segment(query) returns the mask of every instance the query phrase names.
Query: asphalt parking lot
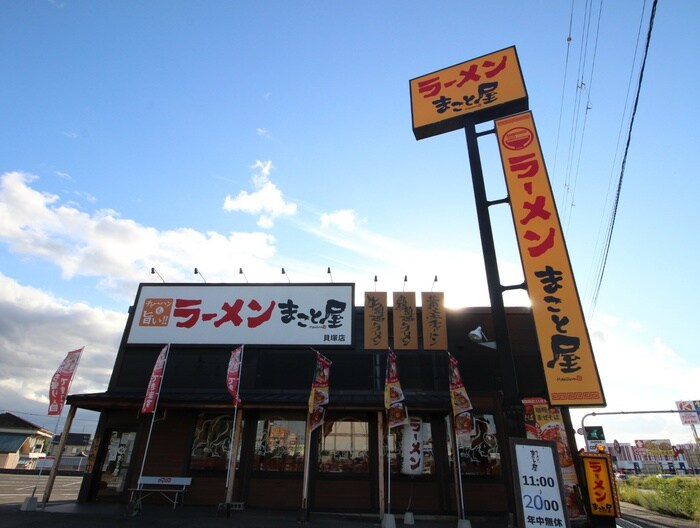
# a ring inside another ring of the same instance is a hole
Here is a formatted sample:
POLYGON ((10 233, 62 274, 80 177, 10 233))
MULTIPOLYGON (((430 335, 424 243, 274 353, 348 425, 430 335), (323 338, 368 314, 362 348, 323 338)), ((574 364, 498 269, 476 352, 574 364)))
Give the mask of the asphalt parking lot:
MULTIPOLYGON (((295 511, 253 511, 233 512, 228 516, 213 507, 184 506, 176 509, 166 506, 145 504, 140 515, 134 516, 125 504, 105 503, 76 503, 81 477, 60 476, 56 478, 50 500, 44 508, 41 502, 48 476, 0 474, 0 527, 5 528, 44 528, 48 526, 55 528, 122 528, 126 527, 163 528, 220 528, 234 526, 250 528, 379 528, 383 525, 376 516, 357 517, 311 514, 308 522, 300 522, 295 511), (22 511, 21 506, 26 497, 30 497, 35 486, 38 506, 31 511, 22 511)), ((415 520, 415 528, 455 528, 459 521, 453 518, 421 518, 417 516, 415 520)), ((507 528, 507 519, 473 518, 470 523, 472 528, 507 528)), ((394 523, 397 528, 404 526, 402 516, 397 514, 394 523)))
MULTIPOLYGON (((0 504, 22 503, 26 497, 31 496, 36 485, 36 491, 34 495, 38 501, 42 500, 45 487, 48 480, 48 474, 41 475, 27 474, 16 474, 2 473, 0 476, 0 504)), ((52 491, 50 501, 66 501, 77 500, 79 490, 82 478, 78 476, 57 476, 52 491)))
MULTIPOLYGON (((233 512, 228 516, 213 507, 187 506, 175 509, 168 506, 154 505, 145 505, 140 515, 134 516, 126 505, 111 503, 78 503, 77 498, 81 480, 80 476, 57 476, 50 499, 44 508, 41 502, 48 475, 29 475, 0 473, 0 527, 5 528, 44 528, 48 525, 54 528, 166 528, 224 528, 232 525, 247 528, 373 528, 468 528, 508 528, 509 524, 507 518, 487 518, 471 517, 467 526, 453 518, 426 518, 416 517, 413 525, 404 524, 402 515, 395 515, 395 524, 384 527, 377 517, 353 517, 311 514, 308 522, 300 523, 295 512, 253 511, 233 512), (22 511, 21 507, 26 498, 31 496, 33 491, 38 503, 37 508, 30 511, 22 511)), ((622 503, 623 516, 626 520, 618 520, 618 527, 627 528, 655 527, 698 528, 700 524, 651 512, 635 505, 622 503)))

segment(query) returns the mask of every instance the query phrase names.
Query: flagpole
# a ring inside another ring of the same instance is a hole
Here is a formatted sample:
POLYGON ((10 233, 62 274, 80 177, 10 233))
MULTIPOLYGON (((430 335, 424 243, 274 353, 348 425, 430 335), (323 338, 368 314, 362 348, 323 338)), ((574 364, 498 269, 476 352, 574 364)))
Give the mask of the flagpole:
MULTIPOLYGON (((54 459, 54 466, 51 471, 44 492, 43 501, 44 507, 48 500, 57 468, 61 458, 62 445, 59 441, 59 451, 57 459, 54 459)), ((70 391, 74 377, 85 347, 84 346, 79 349, 77 360, 75 362, 75 367, 71 374, 66 392, 66 397, 70 391)), ((37 480, 34 486, 30 500, 32 504, 34 499, 37 488, 43 469, 43 463, 37 476, 37 480)), ((62 397, 61 408, 57 418, 55 429, 57 431, 59 427, 60 421, 62 414, 63 407, 65 403, 65 397, 62 397)), ((72 406, 69 414, 69 418, 64 425, 64 436, 66 426, 70 427, 75 411, 72 406)), ((69 352, 66 358, 72 353, 73 352, 69 352)), ((53 441, 53 430, 51 439, 53 441)), ((61 440, 65 441, 62 436, 61 440)), ((59 371, 63 364, 59 367, 59 371)), ((50 440, 49 449, 51 444, 50 440)))
POLYGON ((167 348, 163 367, 156 397, 156 400, 153 412, 150 426, 141 466, 137 488, 141 489, 142 485, 140 482, 143 475, 146 460, 151 438, 151 436, 157 411, 163 381, 169 357, 170 348, 170 344, 167 344, 167 348))
POLYGON ((385 408, 387 420, 387 434, 386 438, 387 454, 387 510, 382 520, 382 528, 395 528, 395 521, 394 517, 391 513, 391 434, 392 424, 389 416, 389 412, 391 407, 391 398, 387 399, 387 389, 390 378, 390 373, 392 358, 392 352, 390 348, 387 356, 387 360, 385 380, 385 408))
POLYGON ((391 513, 391 443, 390 445, 391 437, 391 426, 387 430, 387 479, 388 483, 387 488, 387 514, 390 515, 391 513))
POLYGON ((66 443, 77 409, 74 405, 71 405, 68 416, 64 425, 64 429, 58 445, 58 453, 55 459, 52 467, 44 490, 44 494, 42 498, 42 507, 45 508, 50 496, 60 464, 64 447, 66 443))
MULTIPOLYGON (((39 468, 39 471, 37 475, 37 478, 31 495, 32 499, 35 495, 41 475, 43 470, 44 465, 43 462, 39 468)), ((56 432, 58 430, 62 413, 62 408, 60 413, 57 417, 55 428, 56 432)), ((52 436, 49 442, 49 450, 51 445, 53 438, 54 433, 52 431, 52 436)), ((54 465, 58 464, 54 459, 54 465)), ((65 423, 64 426, 65 428, 65 423)))
POLYGON ((243 414, 242 408, 240 413, 234 412, 234 430, 232 433, 232 443, 233 461, 232 465, 230 459, 229 463, 229 467, 227 479, 227 485, 226 504, 230 504, 232 502, 236 471, 236 459, 240 437, 240 432, 243 414))
POLYGON ((325 407, 329 401, 329 389, 330 367, 332 363, 329 359, 315 349, 311 347, 309 348, 316 354, 316 363, 308 405, 308 411, 306 423, 305 438, 304 472, 303 476, 302 493, 302 504, 298 519, 301 522, 308 522, 308 490, 310 474, 311 452, 311 436, 314 430, 323 425, 325 418, 325 407), (317 399, 318 395, 322 398, 317 399))
POLYGON ((311 433, 310 424, 311 420, 308 416, 306 421, 305 442, 304 470, 303 477, 303 484, 302 505, 298 520, 302 522, 308 521, 308 483, 310 468, 311 433))
POLYGON ((460 516, 462 520, 466 520, 466 514, 464 504, 463 486, 461 468, 461 462, 454 415, 452 412, 450 423, 452 431, 451 439, 453 444, 453 458, 456 468, 459 498, 460 512, 460 516))
MULTIPOLYGON (((39 466, 39 471, 37 475, 37 478, 32 491, 31 498, 34 498, 42 473, 44 464, 42 463, 40 467, 39 466)), ((57 417, 55 428, 56 432, 58 429, 61 417, 62 410, 61 408, 61 413, 57 417)), ((53 431, 49 443, 49 450, 53 437, 53 431)))
MULTIPOLYGON (((231 466, 234 450, 234 445, 236 434, 237 419, 238 411, 238 407, 237 402, 234 407, 233 425, 230 437, 229 449, 229 453, 227 462, 227 466, 226 487, 228 490, 231 471, 231 466)), ((230 497, 227 491, 226 502, 230 502, 230 497)))
POLYGON ((231 503, 235 478, 235 460, 237 456, 237 449, 238 439, 240 432, 240 423, 238 417, 240 382, 243 361, 244 347, 241 345, 241 350, 238 377, 238 381, 234 398, 234 418, 233 416, 234 426, 232 429, 229 453, 228 461, 226 485, 227 488, 226 499, 227 504, 231 503), (232 460, 234 467, 232 468, 232 460))
POLYGON ((471 401, 466 393, 459 370, 457 361, 447 350, 447 354, 449 373, 449 387, 452 406, 449 423, 451 429, 450 440, 452 444, 453 460, 454 467, 453 472, 453 476, 456 480, 455 487, 455 492, 458 493, 458 503, 459 513, 458 528, 471 528, 471 523, 466 517, 466 513, 464 503, 464 495, 458 439, 457 430, 457 415, 461 416, 472 409, 471 401), (460 405, 455 404, 460 392, 462 397, 465 401, 460 403, 460 405))

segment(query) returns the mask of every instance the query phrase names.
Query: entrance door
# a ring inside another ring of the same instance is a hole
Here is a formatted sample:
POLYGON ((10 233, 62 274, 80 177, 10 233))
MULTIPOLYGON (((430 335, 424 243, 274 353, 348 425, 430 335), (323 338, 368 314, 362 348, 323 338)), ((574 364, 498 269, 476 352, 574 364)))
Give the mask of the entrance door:
POLYGON ((315 511, 333 511, 374 513, 378 512, 378 480, 377 431, 376 414, 335 412, 326 414, 324 424, 315 431, 312 438, 310 473, 310 510, 315 511))
POLYGON ((251 464, 242 464, 242 481, 246 483, 243 487, 242 499, 248 507, 271 509, 297 509, 301 508, 304 461, 306 414, 302 412, 271 411, 247 412, 245 419, 242 457, 251 464))
POLYGON ((390 513, 409 511, 413 513, 432 514, 455 513, 455 499, 449 490, 452 477, 448 459, 446 422, 444 415, 426 414, 411 416, 420 419, 420 428, 413 425, 399 426, 390 430, 388 440, 387 456, 390 473, 384 472, 387 482, 385 488, 387 495, 387 508, 390 513))
POLYGON ((99 470, 97 496, 98 498, 111 497, 119 497, 125 491, 127 474, 131 460, 136 436, 136 431, 111 430, 107 430, 105 437, 108 441, 102 462, 99 470))

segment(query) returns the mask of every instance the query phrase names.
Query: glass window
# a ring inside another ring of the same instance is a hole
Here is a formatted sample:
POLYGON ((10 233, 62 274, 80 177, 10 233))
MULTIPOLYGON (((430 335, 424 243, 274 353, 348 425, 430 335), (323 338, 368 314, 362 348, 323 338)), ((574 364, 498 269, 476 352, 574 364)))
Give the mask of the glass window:
MULTIPOLYGON (((501 475, 501 461, 494 416, 490 414, 473 414, 473 427, 471 432, 458 435, 457 442, 459 450, 460 470, 462 475, 501 475)), ((450 449, 449 458, 452 465, 452 454, 450 449)))
POLYGON ((200 413, 198 417, 191 451, 190 464, 190 469, 197 470, 226 470, 228 466, 228 460, 234 424, 232 414, 219 415, 200 413))
POLYGON ((389 441, 390 468, 392 473, 417 474, 428 475, 434 473, 434 466, 432 432, 430 421, 421 419, 420 428, 413 428, 408 425, 396 427, 390 430, 389 441))
POLYGON ((257 423, 253 469, 257 471, 303 472, 306 418, 304 415, 292 416, 281 416, 270 413, 262 413, 257 423))
POLYGON ((330 419, 326 416, 325 421, 320 431, 318 466, 320 472, 332 473, 339 472, 368 473, 369 469, 368 444, 369 439, 368 430, 368 423, 351 418, 344 418, 336 420, 330 419))
POLYGON ((126 431, 112 431, 107 435, 108 440, 107 451, 101 470, 99 496, 116 494, 121 492, 125 489, 126 481, 126 476, 129 465, 136 437, 136 432, 126 431))

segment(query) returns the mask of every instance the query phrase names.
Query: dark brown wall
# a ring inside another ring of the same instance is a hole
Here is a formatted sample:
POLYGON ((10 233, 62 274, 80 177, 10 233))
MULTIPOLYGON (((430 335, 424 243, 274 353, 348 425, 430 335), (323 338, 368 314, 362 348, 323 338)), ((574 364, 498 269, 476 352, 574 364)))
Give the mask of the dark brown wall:
MULTIPOLYGON (((313 377, 316 353, 309 347, 261 347, 252 345, 245 348, 241 385, 242 397, 253 403, 257 394, 264 393, 269 397, 271 391, 286 391, 288 397, 292 391, 307 392, 313 377)), ((164 401, 174 398, 184 402, 190 394, 207 394, 207 401, 229 402, 225 386, 225 374, 232 347, 210 346, 172 346, 165 373, 161 397, 164 401)), ((459 361, 460 369, 467 391, 502 391, 501 371, 497 351, 469 341, 468 332, 480 325, 489 337, 493 335, 490 310, 482 308, 449 310, 447 320, 449 352, 459 361)), ((333 361, 331 376, 331 400, 334 393, 353 391, 375 393, 372 407, 381 404, 386 362, 386 350, 368 351, 362 349, 362 308, 355 308, 355 348, 316 348, 333 361)), ((520 392, 523 397, 546 396, 546 387, 531 313, 526 308, 508 309, 508 326, 513 359, 517 372, 520 392)), ((443 405, 446 401, 448 371, 445 351, 396 351, 400 380, 410 402, 412 392, 429 392, 442 395, 443 405)), ((129 346, 120 350, 121 357, 116 363, 110 387, 114 392, 131 393, 142 398, 160 347, 129 346)))

